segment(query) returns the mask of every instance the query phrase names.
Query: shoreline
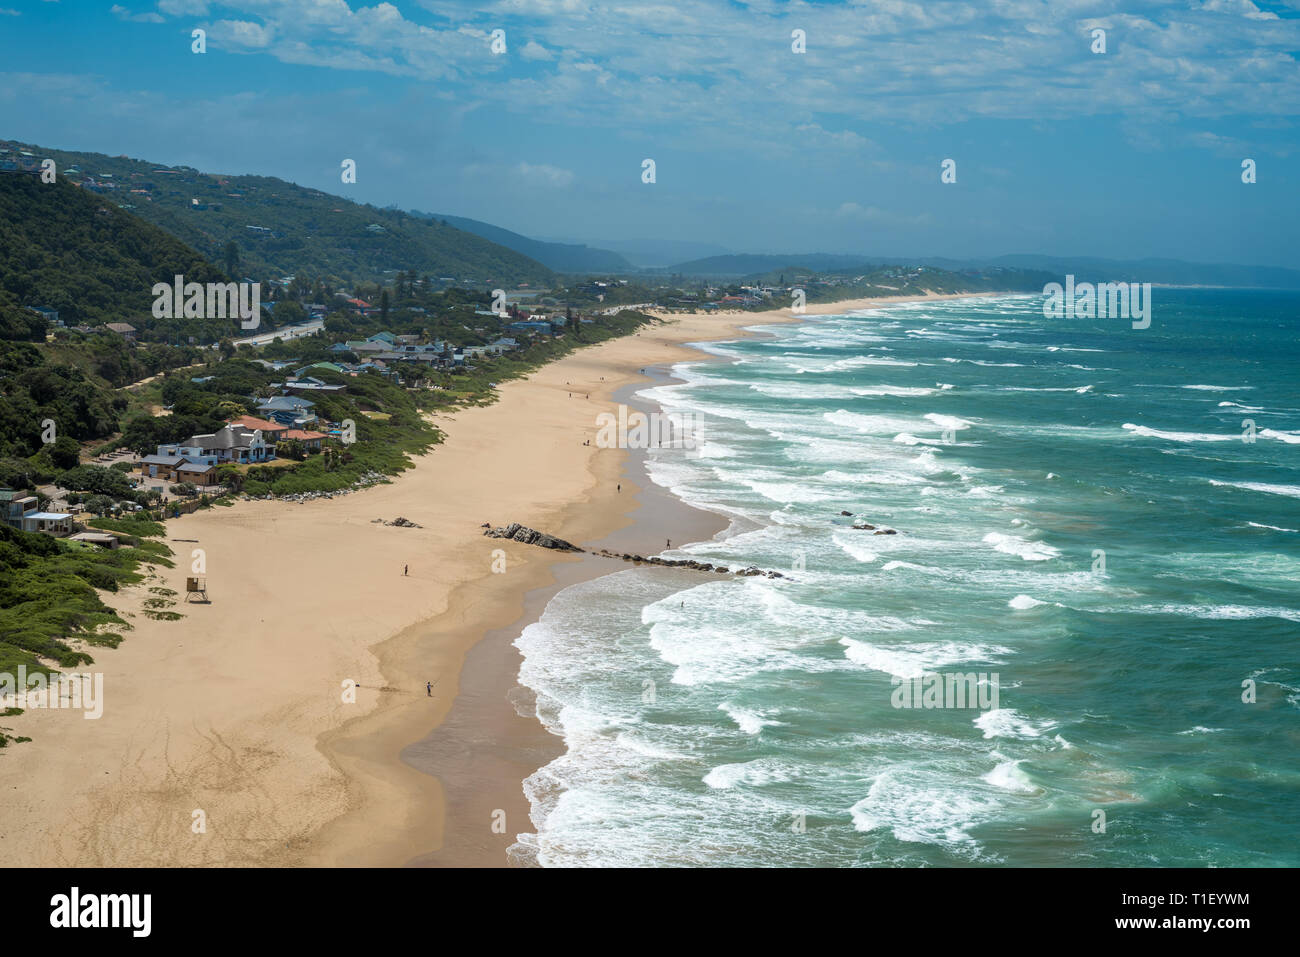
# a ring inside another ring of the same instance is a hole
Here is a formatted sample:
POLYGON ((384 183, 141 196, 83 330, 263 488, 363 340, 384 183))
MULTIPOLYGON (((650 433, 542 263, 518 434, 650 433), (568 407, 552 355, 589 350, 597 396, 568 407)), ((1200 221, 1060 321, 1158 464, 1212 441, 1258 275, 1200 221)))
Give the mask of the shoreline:
POLYGON ((187 516, 167 530, 177 566, 117 596, 113 603, 135 626, 117 650, 94 649, 95 669, 105 675, 105 712, 101 721, 66 720, 68 711, 32 711, 6 720, 8 727, 35 740, 0 752, 11 786, 0 791, 0 845, 11 865, 182 866, 450 864, 500 866, 515 834, 531 830, 520 781, 563 747, 534 717, 522 718, 499 689, 516 684, 519 658, 512 639, 584 565, 593 577, 625 566, 613 560, 565 555, 481 537, 480 524, 518 521, 582 544, 644 535, 653 483, 635 477, 634 456, 582 444, 621 389, 646 385, 639 370, 710 358, 685 343, 742 338, 744 328, 921 300, 910 297, 810 305, 804 313, 673 314, 635 334, 585 347, 500 388, 498 402, 440 418, 448 439, 391 482, 358 494, 304 504, 248 502, 187 516), (206 552, 212 605, 176 605, 186 618, 168 624, 140 616, 149 585, 183 586, 191 539, 206 552), (463 821, 487 806, 507 812, 505 834, 463 821), (460 714, 495 713, 479 746, 460 714), (421 768, 451 761, 458 776, 447 783, 421 768), (407 530, 374 523, 401 515, 423 526, 407 530), (506 554, 505 574, 490 571, 496 548, 506 554), (355 703, 339 690, 349 679, 356 682, 355 703), (199 810, 207 822, 201 833, 191 826, 199 810))
MULTIPOLYGON (((460 692, 445 720, 420 740, 402 750, 402 761, 414 769, 446 782, 446 817, 470 824, 449 830, 441 849, 411 858, 407 866, 456 867, 522 866, 509 860, 508 852, 521 830, 532 833, 531 804, 521 788, 525 778, 566 752, 564 742, 543 725, 536 713, 534 693, 517 681, 523 656, 514 645, 522 630, 539 621, 551 599, 566 587, 627 569, 627 564, 588 553, 575 562, 551 565, 552 580, 526 593, 519 618, 502 627, 487 631, 467 653, 459 675, 460 692), (505 830, 492 830, 493 814, 504 812, 505 830)), ((722 534, 730 523, 717 514, 691 507, 648 479, 645 450, 625 455, 619 479, 624 495, 631 494, 633 522, 595 541, 581 543, 587 548, 644 554, 658 553, 660 540, 696 541, 722 534)), ((638 381, 616 390, 611 400, 648 413, 653 407, 632 397, 648 383, 638 381)), ((659 366, 646 368, 647 379, 654 384, 680 382, 659 366)))

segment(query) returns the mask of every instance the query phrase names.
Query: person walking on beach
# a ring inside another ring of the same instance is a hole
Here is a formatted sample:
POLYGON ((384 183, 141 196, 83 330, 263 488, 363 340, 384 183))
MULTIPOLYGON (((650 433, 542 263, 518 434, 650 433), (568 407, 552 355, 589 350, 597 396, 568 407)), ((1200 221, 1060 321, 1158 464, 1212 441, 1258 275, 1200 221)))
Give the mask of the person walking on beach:
POLYGON ((426 692, 427 696, 432 697, 431 690, 432 687, 431 682, 426 681, 426 692))
POLYGON ((408 574, 409 572, 409 564, 405 565, 404 566, 404 571, 403 573, 405 578, 408 574))

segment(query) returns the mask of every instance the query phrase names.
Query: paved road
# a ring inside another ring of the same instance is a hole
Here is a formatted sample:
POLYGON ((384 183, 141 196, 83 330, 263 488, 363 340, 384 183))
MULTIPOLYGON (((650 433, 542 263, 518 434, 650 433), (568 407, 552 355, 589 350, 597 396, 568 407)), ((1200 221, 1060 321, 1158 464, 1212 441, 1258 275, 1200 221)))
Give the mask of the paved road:
POLYGON ((311 335, 323 329, 324 319, 315 319, 302 324, 289 326, 248 337, 232 340, 236 347, 246 344, 257 346, 267 344, 278 338, 287 340, 311 335))

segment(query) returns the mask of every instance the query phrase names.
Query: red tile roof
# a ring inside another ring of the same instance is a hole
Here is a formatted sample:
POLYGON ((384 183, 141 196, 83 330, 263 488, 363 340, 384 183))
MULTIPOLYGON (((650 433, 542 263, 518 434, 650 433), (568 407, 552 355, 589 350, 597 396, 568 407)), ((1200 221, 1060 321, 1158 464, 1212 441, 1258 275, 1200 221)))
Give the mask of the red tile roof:
POLYGON ((290 429, 285 433, 284 438, 302 441, 317 440, 324 439, 327 437, 324 433, 294 429, 290 429))
POLYGON ((229 424, 243 427, 247 429, 256 430, 260 430, 264 432, 280 432, 284 431, 285 427, 278 423, 258 418, 250 415, 246 415, 235 419, 229 420, 229 424))

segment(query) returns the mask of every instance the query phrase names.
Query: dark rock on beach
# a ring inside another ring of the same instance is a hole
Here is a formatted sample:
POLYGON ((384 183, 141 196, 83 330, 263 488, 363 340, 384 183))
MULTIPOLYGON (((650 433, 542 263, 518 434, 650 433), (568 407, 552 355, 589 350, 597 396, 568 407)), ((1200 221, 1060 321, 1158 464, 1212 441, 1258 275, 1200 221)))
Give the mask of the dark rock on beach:
POLYGON ((512 523, 506 527, 489 529, 483 533, 486 537, 507 539, 549 549, 565 551, 580 552, 585 551, 569 542, 516 523, 512 523))

